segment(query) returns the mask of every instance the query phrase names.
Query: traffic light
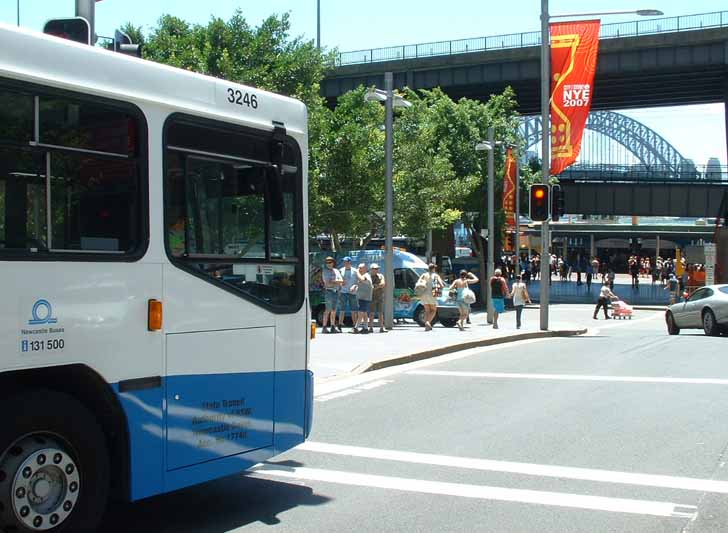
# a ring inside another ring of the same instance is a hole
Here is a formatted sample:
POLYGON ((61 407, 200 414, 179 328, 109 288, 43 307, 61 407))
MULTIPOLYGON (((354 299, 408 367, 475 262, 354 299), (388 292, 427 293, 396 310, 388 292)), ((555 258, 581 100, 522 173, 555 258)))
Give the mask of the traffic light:
POLYGON ((116 29, 115 33, 113 46, 114 46, 113 50, 126 55, 130 55, 141 58, 142 56, 142 46, 139 44, 133 44, 131 38, 126 34, 116 29))
POLYGON ((551 210, 551 220, 554 222, 558 221, 565 213, 565 201, 564 192, 559 185, 553 185, 551 188, 551 195, 552 199, 551 210))
POLYGON ((56 19, 49 19, 44 26, 43 32, 47 34, 52 35, 87 45, 91 45, 91 34, 89 22, 85 18, 79 17, 56 19))
POLYGON ((530 218, 534 221, 544 221, 548 220, 549 216, 550 201, 549 196, 549 185, 539 184, 533 184, 530 189, 530 201, 529 206, 530 218))

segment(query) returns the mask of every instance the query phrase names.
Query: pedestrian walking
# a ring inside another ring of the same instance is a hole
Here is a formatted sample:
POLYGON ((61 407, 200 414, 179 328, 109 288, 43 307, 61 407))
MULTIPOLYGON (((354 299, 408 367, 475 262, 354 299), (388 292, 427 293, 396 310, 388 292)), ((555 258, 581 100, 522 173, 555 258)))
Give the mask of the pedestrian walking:
POLYGON ((593 315, 593 319, 597 320, 598 319, 597 315, 601 306, 603 308, 605 320, 611 318, 608 314, 608 310, 609 304, 612 299, 619 299, 612 291, 609 286, 608 281, 605 281, 600 290, 599 298, 593 315))
POLYGON ((450 289, 456 289, 456 296, 455 300, 459 310, 458 328, 462 331, 465 329, 465 323, 468 319, 470 311, 470 303, 465 301, 464 294, 470 283, 478 283, 479 279, 474 275, 466 270, 461 270, 459 279, 457 279, 451 284, 450 289))
POLYGON ((443 289, 444 283, 436 271, 436 265, 431 262, 428 266, 428 272, 423 273, 418 280, 415 289, 417 295, 424 308, 425 317, 424 324, 425 331, 431 331, 432 327, 431 323, 437 312, 437 303, 436 294, 443 289))
POLYGON ((614 271, 610 266, 608 269, 606 276, 606 280, 608 284, 610 290, 614 291, 614 283, 616 275, 614 271))
POLYGON ((638 258, 635 256, 631 256, 629 260, 629 272, 631 276, 631 285, 633 289, 637 289, 639 282, 639 269, 638 258))
POLYGON ((336 328, 336 315, 339 291, 343 281, 340 272, 335 267, 335 262, 334 258, 329 256, 325 258, 324 267, 322 270, 322 280, 324 287, 325 307, 322 324, 322 333, 337 333, 341 331, 336 328), (326 329, 329 319, 331 324, 331 330, 326 329))
POLYGON ((496 269, 493 276, 489 280, 491 300, 494 312, 493 315, 493 329, 499 329, 498 322, 499 314, 505 311, 504 297, 509 293, 507 285, 500 269, 496 269))
POLYGON ((521 329, 521 316, 525 305, 531 303, 530 296, 524 279, 518 280, 513 284, 510 296, 513 300, 513 304, 516 311, 516 323, 517 329, 521 329))
POLYGON ((384 290, 386 283, 383 275, 379 271, 379 265, 373 262, 370 266, 370 275, 372 282, 373 288, 371 308, 369 314, 369 320, 368 329, 371 334, 373 331, 373 324, 375 313, 378 317, 379 325, 379 333, 387 333, 388 331, 384 326, 383 310, 384 304, 384 290))
POLYGON ((665 288, 664 286, 665 290, 669 290, 670 298, 670 305, 676 303, 678 294, 679 286, 679 282, 674 272, 670 272, 668 280, 665 288))
POLYGON ((344 266, 339 271, 342 278, 342 284, 339 292, 338 307, 339 314, 338 331, 341 332, 341 326, 344 324, 346 311, 349 310, 353 327, 356 322, 356 316, 358 313, 358 305, 356 293, 357 280, 356 271, 351 262, 352 258, 346 255, 343 259, 344 266))

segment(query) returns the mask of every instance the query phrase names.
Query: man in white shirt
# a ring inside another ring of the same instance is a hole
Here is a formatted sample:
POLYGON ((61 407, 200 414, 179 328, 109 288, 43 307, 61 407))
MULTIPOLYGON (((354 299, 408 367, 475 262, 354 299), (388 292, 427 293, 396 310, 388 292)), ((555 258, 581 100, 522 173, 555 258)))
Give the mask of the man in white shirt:
POLYGON ((605 281, 600 290, 599 298, 593 315, 593 319, 597 320, 598 310, 599 312, 600 307, 603 307, 605 320, 611 318, 608 314, 608 309, 609 303, 611 299, 619 299, 610 289, 607 281, 605 281))
POLYGON ((343 281, 339 293, 338 310, 339 308, 339 324, 338 328, 341 333, 341 326, 344 322, 345 314, 347 308, 351 315, 352 325, 356 323, 356 318, 358 315, 358 307, 356 291, 357 280, 356 271, 352 265, 352 261, 351 257, 347 256, 343 258, 344 266, 339 270, 343 281))

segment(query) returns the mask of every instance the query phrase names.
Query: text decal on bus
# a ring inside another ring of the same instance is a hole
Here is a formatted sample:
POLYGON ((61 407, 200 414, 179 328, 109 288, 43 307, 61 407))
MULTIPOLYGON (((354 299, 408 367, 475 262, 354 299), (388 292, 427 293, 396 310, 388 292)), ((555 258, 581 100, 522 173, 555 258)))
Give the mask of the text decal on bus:
MULTIPOLYGON (((65 347, 65 328, 58 324, 58 319, 55 315, 51 303, 47 300, 42 298, 36 300, 30 308, 30 316, 26 324, 20 330, 20 340, 19 344, 21 353, 46 352, 62 352, 65 347)), ((28 304, 23 304, 24 309, 28 304)))
POLYGON ((257 109, 258 107, 258 100, 257 95, 236 89, 231 88, 227 88, 227 101, 232 104, 244 107, 246 106, 250 108, 257 109))

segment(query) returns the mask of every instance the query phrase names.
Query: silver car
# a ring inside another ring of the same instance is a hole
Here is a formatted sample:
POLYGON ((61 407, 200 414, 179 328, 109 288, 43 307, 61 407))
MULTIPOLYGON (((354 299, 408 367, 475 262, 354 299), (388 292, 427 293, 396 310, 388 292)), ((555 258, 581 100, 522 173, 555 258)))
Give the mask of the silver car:
POLYGON ((681 302, 669 306, 666 312, 666 319, 667 327, 669 335, 678 335, 681 329, 703 329, 706 335, 715 336, 723 332, 728 332, 728 284, 706 286, 699 288, 688 298, 681 302))

